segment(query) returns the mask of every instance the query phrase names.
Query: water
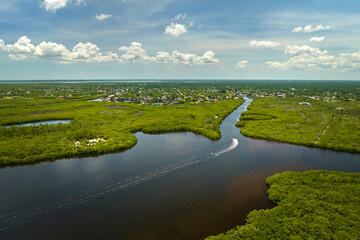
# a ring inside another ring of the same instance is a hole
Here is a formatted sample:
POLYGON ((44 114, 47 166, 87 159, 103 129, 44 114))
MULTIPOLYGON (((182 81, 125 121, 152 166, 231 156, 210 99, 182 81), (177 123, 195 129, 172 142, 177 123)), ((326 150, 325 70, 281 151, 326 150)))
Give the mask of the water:
POLYGON ((261 140, 250 139, 242 136, 234 125, 251 100, 247 99, 245 103, 226 118, 221 125, 222 138, 218 141, 211 141, 202 136, 191 133, 173 133, 158 135, 148 135, 137 132, 138 145, 126 152, 95 157, 66 159, 29 166, 9 167, 0 170, 0 239, 191 239, 200 239, 212 234, 223 232, 239 224, 243 224, 249 210, 274 207, 272 203, 267 199, 265 178, 277 172, 288 170, 302 171, 310 169, 324 169, 354 172, 360 171, 360 155, 345 153, 261 140))
POLYGON ((87 101, 101 102, 102 102, 104 98, 102 97, 101 98, 91 99, 87 101))
POLYGON ((234 137, 232 140, 232 142, 230 146, 222 150, 215 153, 213 153, 211 154, 215 157, 214 158, 219 156, 224 153, 228 152, 232 150, 238 146, 238 140, 234 137))
POLYGON ((27 123, 24 124, 14 125, 5 126, 6 128, 15 127, 13 126, 18 127, 22 127, 33 126, 46 125, 44 124, 53 125, 64 124, 68 124, 72 121, 70 120, 50 120, 48 121, 43 121, 27 123))

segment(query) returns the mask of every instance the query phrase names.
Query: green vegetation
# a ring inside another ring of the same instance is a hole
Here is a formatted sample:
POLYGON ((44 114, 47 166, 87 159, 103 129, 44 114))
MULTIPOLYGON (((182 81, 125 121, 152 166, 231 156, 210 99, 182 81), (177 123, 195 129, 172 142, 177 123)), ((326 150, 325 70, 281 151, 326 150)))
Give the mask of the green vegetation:
POLYGON ((243 113, 242 116, 236 126, 241 127, 241 133, 249 137, 265 139, 304 145, 352 152, 360 152, 360 103, 346 101, 328 102, 303 98, 296 97, 292 98, 255 98, 248 108, 250 110, 243 113), (308 102, 312 106, 301 105, 302 102, 308 102))
POLYGON ((195 81, 115 81, 111 82, 93 81, 71 81, 20 83, 0 83, 0 125, 5 126, 39 121, 72 119, 70 124, 23 127, 0 128, 0 164, 12 164, 34 162, 44 160, 92 154, 100 154, 127 149, 137 144, 133 132, 142 131, 148 133, 156 133, 174 131, 190 131, 204 135, 212 139, 220 138, 219 125, 223 118, 243 102, 239 99, 239 92, 252 97, 263 97, 263 100, 255 100, 249 113, 245 113, 237 124, 245 135, 307 145, 359 152, 359 100, 360 93, 359 82, 353 81, 195 81), (310 108, 298 105, 298 101, 309 101, 314 105, 310 108), (256 108, 258 102, 268 106, 256 108), (101 98, 103 102, 86 101, 101 98), (288 104, 294 110, 285 111, 288 104), (335 111, 336 106, 345 109, 335 111), (99 142, 92 141, 100 138, 99 142))
POLYGON ((235 109, 242 104, 243 99, 220 101, 222 102, 193 104, 189 103, 176 105, 156 106, 147 106, 139 104, 128 103, 95 102, 64 99, 0 99, 0 125, 7 125, 49 120, 72 119, 71 124, 48 125, 21 127, 0 128, 0 164, 13 164, 26 163, 59 158, 112 152, 127 149, 135 145, 137 141, 133 133, 140 131, 147 133, 160 133, 178 131, 191 131, 205 136, 211 139, 219 139, 221 135, 219 127, 222 120, 235 109), (96 142, 91 142, 99 137, 102 141, 96 142))
POLYGON ((291 172, 286 172, 274 175, 266 179, 266 183, 270 186, 269 192, 269 199, 277 204, 275 208, 264 210, 255 210, 250 213, 247 218, 247 224, 242 226, 238 226, 224 234, 208 237, 207 240, 245 239, 331 239, 337 240, 352 239, 358 239, 360 235, 360 173, 354 173, 334 172, 322 170, 312 170, 303 173, 291 172))

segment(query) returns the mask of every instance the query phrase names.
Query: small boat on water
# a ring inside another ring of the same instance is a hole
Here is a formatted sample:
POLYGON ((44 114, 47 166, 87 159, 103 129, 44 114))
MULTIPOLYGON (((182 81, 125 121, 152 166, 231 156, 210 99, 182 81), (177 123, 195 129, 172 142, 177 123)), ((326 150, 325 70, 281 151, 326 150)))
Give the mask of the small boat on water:
POLYGON ((238 139, 235 137, 233 137, 233 140, 238 139))

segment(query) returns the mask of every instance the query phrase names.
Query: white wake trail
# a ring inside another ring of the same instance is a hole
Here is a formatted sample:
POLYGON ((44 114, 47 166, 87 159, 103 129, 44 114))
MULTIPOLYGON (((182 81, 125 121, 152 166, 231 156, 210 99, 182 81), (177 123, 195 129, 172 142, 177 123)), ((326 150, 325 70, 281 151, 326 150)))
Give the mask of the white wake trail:
POLYGON ((215 153, 213 153, 211 154, 215 156, 213 157, 217 157, 222 154, 228 152, 232 150, 238 146, 238 139, 234 138, 232 140, 232 144, 227 148, 215 153))

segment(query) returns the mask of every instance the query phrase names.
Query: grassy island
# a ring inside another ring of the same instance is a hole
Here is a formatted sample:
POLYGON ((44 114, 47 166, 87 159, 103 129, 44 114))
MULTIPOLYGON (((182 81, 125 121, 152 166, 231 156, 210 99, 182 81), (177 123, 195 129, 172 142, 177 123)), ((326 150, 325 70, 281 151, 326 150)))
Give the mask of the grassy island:
POLYGON ((71 119, 71 124, 46 125, 23 127, 0 127, 0 164, 14 164, 27 163, 60 158, 96 154, 100 154, 123 150, 133 147, 137 141, 133 133, 140 131, 147 133, 159 133, 179 131, 189 131, 203 135, 211 139, 219 139, 221 135, 219 125, 225 117, 243 103, 243 99, 236 99, 214 102, 156 106, 131 103, 95 102, 80 100, 54 99, 0 99, 1 117, 0 122, 1 126, 32 122, 65 119, 71 119))
POLYGON ((208 237, 207 240, 247 239, 325 239, 358 239, 360 235, 360 173, 354 173, 334 172, 323 170, 311 170, 303 173, 293 172, 286 172, 274 175, 266 179, 266 183, 271 187, 268 191, 269 199, 277 204, 275 208, 264 210, 255 210, 250 213, 247 218, 247 224, 233 229, 224 234, 208 237))
POLYGON ((331 102, 298 97, 288 98, 271 98, 255 98, 249 107, 249 111, 243 113, 239 122, 235 125, 241 128, 241 133, 248 137, 272 140, 308 146, 318 147, 360 153, 360 102, 341 101, 331 102))

